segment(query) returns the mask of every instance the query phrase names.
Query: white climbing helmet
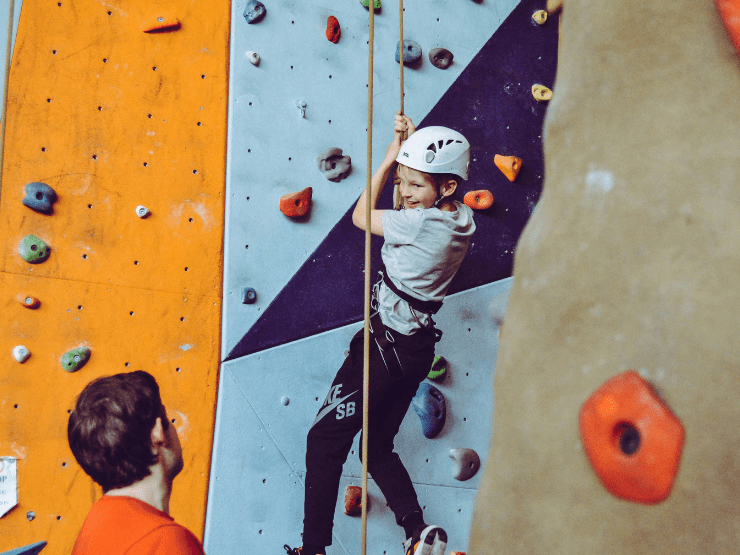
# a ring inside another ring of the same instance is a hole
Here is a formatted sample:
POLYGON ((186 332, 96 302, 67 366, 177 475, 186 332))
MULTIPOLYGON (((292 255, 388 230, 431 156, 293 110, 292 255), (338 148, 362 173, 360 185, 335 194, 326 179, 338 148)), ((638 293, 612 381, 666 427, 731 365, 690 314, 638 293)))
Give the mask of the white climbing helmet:
POLYGON ((403 143, 396 159, 397 162, 416 170, 430 174, 449 173, 457 175, 464 180, 468 179, 470 160, 470 145, 462 134, 446 127, 438 126, 429 126, 416 131, 403 143))

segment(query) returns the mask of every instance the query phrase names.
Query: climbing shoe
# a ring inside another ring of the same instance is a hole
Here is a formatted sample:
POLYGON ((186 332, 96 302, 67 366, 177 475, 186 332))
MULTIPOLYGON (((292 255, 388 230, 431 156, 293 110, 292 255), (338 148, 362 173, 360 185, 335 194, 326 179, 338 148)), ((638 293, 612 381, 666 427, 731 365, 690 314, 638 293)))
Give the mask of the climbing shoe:
POLYGON ((444 555, 447 543, 447 533, 439 526, 432 525, 424 528, 417 529, 412 536, 404 542, 404 555, 444 555))

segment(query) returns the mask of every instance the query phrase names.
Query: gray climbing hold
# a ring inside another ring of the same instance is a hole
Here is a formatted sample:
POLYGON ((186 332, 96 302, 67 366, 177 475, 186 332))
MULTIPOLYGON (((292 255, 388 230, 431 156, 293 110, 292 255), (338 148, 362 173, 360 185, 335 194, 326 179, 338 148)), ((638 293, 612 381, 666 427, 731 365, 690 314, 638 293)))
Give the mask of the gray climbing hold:
MULTIPOLYGON (((376 10, 381 9, 382 5, 382 1, 380 0, 374 0, 374 9, 376 10)), ((360 0, 360 2, 364 7, 369 9, 370 0, 360 0)))
POLYGON ((247 5, 243 14, 248 24, 252 24, 260 21, 264 17, 266 13, 266 9, 263 3, 258 0, 251 0, 247 5))
POLYGON ((49 215, 53 213, 53 203, 57 201, 57 195, 53 188, 44 183, 38 182, 33 182, 26 185, 25 190, 26 196, 22 201, 23 204, 37 212, 49 215))
POLYGON ((61 357, 61 363, 65 371, 72 373, 81 369, 89 360, 92 351, 87 347, 83 346, 69 351, 61 357))
POLYGON ((298 107, 301 117, 305 119, 306 113, 307 104, 305 100, 296 100, 295 105, 298 107))
POLYGON ((448 50, 444 48, 435 48, 429 51, 428 56, 431 63, 436 67, 443 70, 448 68, 452 63, 454 57, 452 53, 448 50))
POLYGON ((13 348, 13 355, 17 362, 24 363, 30 357, 31 353, 24 345, 19 345, 13 348))
POLYGON ((138 217, 143 219, 147 217, 151 214, 150 210, 146 207, 142 205, 140 205, 136 207, 136 213, 138 217))
MULTIPOLYGON (((34 511, 28 511, 26 515, 26 517, 28 521, 32 521, 34 520, 36 516, 34 511)), ((45 541, 40 543, 44 543, 45 545, 45 541)))
POLYGON ((412 406, 419 417, 423 433, 426 438, 431 439, 437 436, 444 426, 446 418, 446 402, 441 392, 431 384, 424 382, 419 386, 416 394, 412 400, 412 406))
POLYGON ((450 450, 450 457, 453 461, 453 474, 454 478, 460 481, 465 481, 473 477, 477 472, 480 467, 480 459, 478 455, 473 449, 465 448, 456 448, 450 450))
MULTIPOLYGON (((403 63, 406 65, 412 64, 420 59, 422 55, 422 50, 419 44, 410 40, 404 40, 403 47, 403 63)), ((400 63, 400 41, 398 41, 395 57, 395 61, 400 63)))
POLYGON ((334 147, 323 151, 316 160, 317 165, 319 169, 325 176, 329 180, 333 182, 338 182, 345 178, 351 171, 351 158, 343 154, 342 149, 334 147))
POLYGON ((247 58, 253 65, 258 66, 260 62, 261 58, 260 58, 259 54, 253 51, 247 51, 245 54, 247 58))
POLYGON ((50 254, 50 247, 41 239, 33 235, 29 235, 23 238, 19 246, 19 252, 23 260, 31 264, 36 264, 41 263, 47 260, 50 254))
POLYGON ((243 304, 254 304, 257 299, 257 294, 254 288, 248 287, 243 287, 241 290, 241 299, 243 304))
MULTIPOLYGON (((0 555, 36 555, 42 551, 47 544, 47 541, 41 541, 18 548, 7 551, 0 553, 0 555)), ((30 511, 27 515, 29 521, 35 519, 35 515, 30 511), (33 514, 33 517, 28 517, 29 514, 33 514)))

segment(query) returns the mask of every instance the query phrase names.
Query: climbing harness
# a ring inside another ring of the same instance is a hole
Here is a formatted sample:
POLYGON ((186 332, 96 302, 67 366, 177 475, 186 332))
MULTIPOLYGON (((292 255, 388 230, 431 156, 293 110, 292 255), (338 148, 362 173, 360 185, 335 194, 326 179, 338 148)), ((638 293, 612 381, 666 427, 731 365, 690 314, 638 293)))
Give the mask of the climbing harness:
POLYGON ((381 264, 378 280, 373 287, 371 303, 370 332, 377 346, 382 359, 386 368, 393 379, 399 379, 405 375, 403 365, 396 349, 394 333, 385 326, 380 317, 378 295, 380 284, 383 283, 400 298, 408 303, 416 311, 430 315, 430 325, 427 329, 434 334, 434 343, 439 342, 443 332, 435 327, 434 321, 431 319, 431 315, 439 311, 442 305, 442 301, 424 301, 414 297, 400 290, 389 277, 384 264, 381 264))

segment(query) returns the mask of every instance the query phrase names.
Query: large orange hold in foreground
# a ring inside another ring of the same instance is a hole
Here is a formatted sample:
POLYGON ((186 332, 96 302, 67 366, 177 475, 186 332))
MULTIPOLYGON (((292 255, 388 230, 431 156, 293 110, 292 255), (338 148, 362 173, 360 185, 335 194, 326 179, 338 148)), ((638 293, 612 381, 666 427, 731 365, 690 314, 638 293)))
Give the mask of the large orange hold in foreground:
POLYGON ((286 216, 293 217, 301 217, 307 214, 311 206, 312 192, 312 187, 308 187, 299 192, 285 195, 280 198, 280 209, 286 216))
POLYGON ((471 208, 477 210, 482 210, 490 208, 494 202, 494 196, 489 190, 478 190, 476 191, 471 191, 465 194, 464 199, 464 203, 471 208))
POLYGON ((715 4, 723 23, 738 54, 740 54, 740 0, 715 0, 715 4))
POLYGON ((682 424, 646 381, 633 371, 627 371, 610 379, 590 396, 581 408, 579 420, 583 446, 592 468, 609 492, 622 499, 648 504, 659 503, 668 497, 677 473, 685 434, 682 424))

